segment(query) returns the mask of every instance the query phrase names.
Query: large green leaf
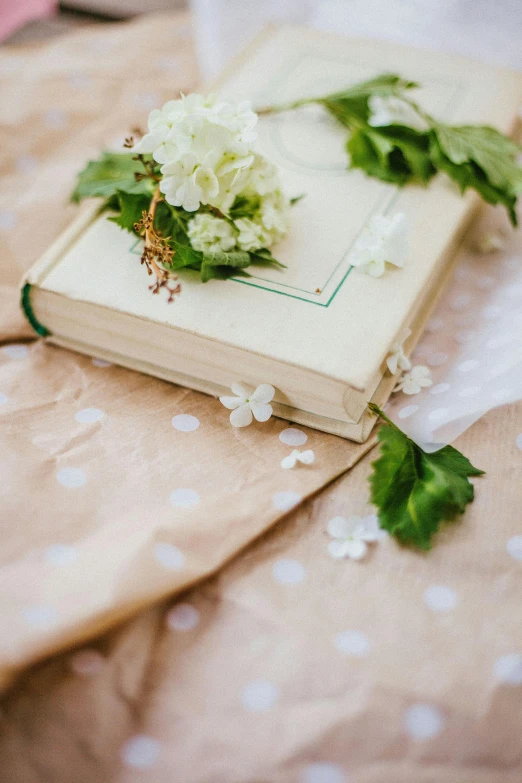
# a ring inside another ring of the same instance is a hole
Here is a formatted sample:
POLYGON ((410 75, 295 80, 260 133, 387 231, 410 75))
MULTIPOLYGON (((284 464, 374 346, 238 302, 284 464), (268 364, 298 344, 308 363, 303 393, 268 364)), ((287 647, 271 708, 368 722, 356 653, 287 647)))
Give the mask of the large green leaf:
POLYGON ((133 159, 133 154, 104 152, 100 159, 89 162, 85 168, 79 173, 76 187, 70 198, 75 202, 91 197, 100 197, 108 199, 119 191, 134 194, 152 194, 154 184, 151 179, 147 178, 136 181, 135 173, 144 173, 143 165, 138 161, 133 159))
POLYGON ((468 477, 480 475, 484 472, 474 467, 467 458, 451 446, 447 446, 432 454, 426 453, 385 416, 376 405, 370 405, 371 409, 387 422, 380 427, 378 436, 381 446, 379 459, 372 464, 373 472, 370 478, 372 502, 377 506, 380 526, 396 537, 401 543, 412 545, 421 549, 429 549, 433 537, 444 520, 449 521, 465 511, 466 505, 474 499, 474 489, 468 477))

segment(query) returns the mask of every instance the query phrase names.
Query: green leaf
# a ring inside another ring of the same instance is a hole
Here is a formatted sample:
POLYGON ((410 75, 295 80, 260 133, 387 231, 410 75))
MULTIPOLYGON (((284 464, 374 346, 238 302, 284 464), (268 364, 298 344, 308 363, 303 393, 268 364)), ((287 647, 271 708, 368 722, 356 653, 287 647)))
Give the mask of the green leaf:
POLYGON ((188 267, 200 270, 204 258, 203 253, 195 250, 189 245, 183 244, 179 242, 171 242, 174 252, 172 260, 172 269, 179 269, 188 267))
POLYGON ((236 197, 234 202, 229 212, 229 217, 233 220, 241 218, 251 218, 255 216, 259 209, 261 204, 261 197, 257 194, 253 194, 250 196, 240 195, 236 197))
POLYGON ((429 134, 418 132, 412 129, 400 126, 392 126, 380 128, 365 126, 355 130, 348 139, 347 146, 351 167, 361 169, 371 176, 375 176, 384 181, 402 185, 410 182, 427 183, 436 172, 429 154, 429 134))
POLYGON ((430 154, 434 165, 438 170, 443 171, 457 183, 462 193, 468 188, 475 189, 485 201, 494 205, 501 204, 507 209, 512 225, 517 226, 517 216, 515 210, 517 198, 517 192, 496 187, 488 178, 486 173, 478 164, 471 160, 460 163, 454 163, 444 152, 437 137, 434 133, 430 142, 430 154))
POLYGON ((151 199, 150 195, 135 194, 131 194, 118 190, 116 195, 120 214, 107 218, 129 232, 134 232, 134 224, 141 220, 143 212, 149 210, 151 199))
POLYGON ((415 82, 408 81, 395 74, 383 74, 374 78, 351 86, 344 90, 333 93, 315 101, 323 105, 339 122, 348 127, 361 122, 366 123, 369 117, 368 100, 373 95, 387 96, 392 95, 400 95, 403 91, 418 86, 415 82))
POLYGON ((447 446, 432 454, 427 454, 384 415, 376 405, 370 404, 370 409, 385 420, 378 433, 378 439, 381 445, 380 458, 372 464, 373 472, 370 478, 372 502, 377 506, 380 526, 392 534, 402 543, 426 550, 430 548, 432 538, 444 520, 448 521, 465 511, 466 505, 474 499, 474 489, 468 477, 480 475, 484 472, 474 467, 467 458, 451 446, 447 446))
POLYGON ((266 248, 263 248, 256 251, 250 251, 251 263, 269 265, 267 264, 273 265, 279 268, 287 268, 286 266, 275 259, 272 254, 270 250, 266 248))
POLYGON ((170 205, 165 201, 160 201, 157 206, 155 216, 154 224, 155 228, 162 236, 171 238, 172 243, 180 243, 188 245, 189 243, 187 232, 187 223, 190 218, 191 213, 187 213, 183 210, 170 205))
POLYGON ((230 252, 223 252, 207 253, 203 255, 203 262, 201 268, 201 278, 204 283, 213 278, 222 279, 235 275, 241 270, 249 266, 251 262, 249 253, 242 251, 234 251, 230 252))
POLYGON ((139 161, 133 160, 133 154, 103 152, 99 160, 89 162, 83 171, 79 173, 76 187, 71 196, 72 201, 77 202, 90 197, 98 197, 109 198, 119 191, 134 194, 152 194, 153 184, 151 180, 147 178, 136 181, 134 173, 144 173, 143 167, 139 161))

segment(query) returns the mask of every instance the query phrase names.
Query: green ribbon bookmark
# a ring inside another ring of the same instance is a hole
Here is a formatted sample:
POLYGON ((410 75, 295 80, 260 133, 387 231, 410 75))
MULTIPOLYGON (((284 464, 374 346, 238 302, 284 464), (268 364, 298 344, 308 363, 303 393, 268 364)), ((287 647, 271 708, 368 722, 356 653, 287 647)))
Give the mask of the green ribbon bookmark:
POLYGON ((30 283, 26 283, 22 288, 21 297, 21 306, 27 319, 37 334, 43 337, 50 335, 50 331, 37 320, 31 305, 29 295, 31 287, 32 287, 30 283))

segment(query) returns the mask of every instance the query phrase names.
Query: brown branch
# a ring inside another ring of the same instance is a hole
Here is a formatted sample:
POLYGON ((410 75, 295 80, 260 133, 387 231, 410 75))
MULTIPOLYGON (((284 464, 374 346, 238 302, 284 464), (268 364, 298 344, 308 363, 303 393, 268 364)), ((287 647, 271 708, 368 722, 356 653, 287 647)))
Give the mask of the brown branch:
POLYGON ((148 212, 143 212, 141 221, 134 224, 134 228, 137 233, 144 237, 144 247, 140 262, 145 265, 149 275, 154 274, 157 280, 149 288, 153 294, 158 294, 163 287, 169 293, 168 302, 172 302, 175 295, 181 292, 181 284, 169 285, 178 280, 177 275, 165 267, 171 266, 174 252, 169 243, 169 238, 163 237, 157 233, 154 227, 154 221, 157 206, 163 199, 159 186, 154 193, 148 212))

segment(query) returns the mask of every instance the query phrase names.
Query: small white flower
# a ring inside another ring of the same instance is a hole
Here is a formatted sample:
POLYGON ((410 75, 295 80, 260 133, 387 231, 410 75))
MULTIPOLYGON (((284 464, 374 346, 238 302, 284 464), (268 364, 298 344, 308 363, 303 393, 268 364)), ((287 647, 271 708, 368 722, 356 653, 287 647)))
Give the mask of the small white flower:
POLYGON ((239 231, 238 244, 241 249, 245 251, 254 251, 268 246, 271 244, 269 232, 260 224, 249 218, 240 218, 235 221, 236 226, 239 231))
POLYGON ((420 392, 422 388, 431 387, 433 382, 430 369, 424 365, 418 365, 413 367, 410 371, 403 374, 393 391, 397 392, 402 390, 404 394, 411 395, 416 394, 420 392))
POLYGON ((392 374, 396 373, 398 369, 405 371, 411 369, 411 362, 405 355, 403 349, 403 345, 406 340, 411 334, 411 329, 404 329, 390 347, 390 352, 386 360, 387 365, 389 370, 392 374))
POLYGON ((236 244, 237 234, 232 227, 227 221, 205 213, 198 213, 195 217, 188 222, 187 231, 190 243, 195 250, 205 253, 230 251, 236 244))
POLYGON ((386 533, 379 526, 376 515, 370 515, 364 518, 353 516, 349 518, 338 516, 333 518, 328 522, 327 529, 333 540, 328 545, 328 551, 332 557, 338 559, 347 557, 357 560, 363 559, 367 552, 367 544, 375 542, 385 537, 386 533))
POLYGON ((393 125, 399 125, 406 126, 418 131, 423 131, 428 130, 429 126, 422 116, 407 102, 395 96, 382 96, 374 95, 369 98, 368 103, 370 114, 368 124, 373 127, 379 127, 393 125))
POLYGON ((270 403, 274 397, 275 391, 274 387, 268 384, 261 384, 254 391, 247 387, 239 383, 234 383, 231 387, 232 393, 237 396, 223 396, 219 398, 221 403, 227 408, 231 410, 230 419, 231 424, 235 427, 242 427, 250 425, 253 417, 259 422, 265 422, 269 420, 273 412, 270 403))
POLYGON ((505 239, 500 232, 489 232, 481 237, 476 246, 477 251, 482 254, 488 254, 505 249, 506 244, 505 239))
POLYGON ((405 213, 398 213, 391 217, 380 215, 373 216, 357 240, 350 255, 350 263, 360 271, 375 277, 380 277, 385 273, 387 263, 401 268, 408 253, 407 233, 408 229, 405 213))
POLYGON ((281 460, 281 467, 284 469, 292 469, 299 463, 306 465, 310 465, 314 463, 315 457, 313 450, 309 450, 301 451, 295 448, 291 453, 291 454, 281 460))

